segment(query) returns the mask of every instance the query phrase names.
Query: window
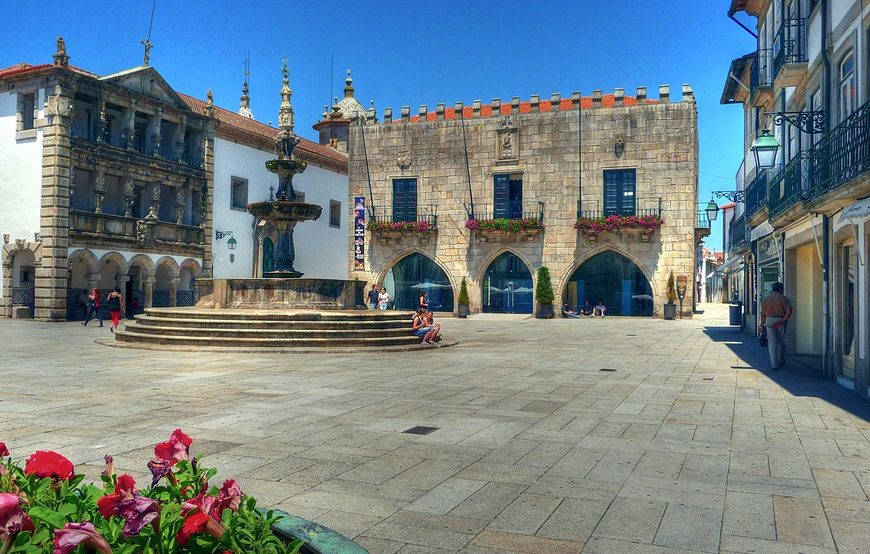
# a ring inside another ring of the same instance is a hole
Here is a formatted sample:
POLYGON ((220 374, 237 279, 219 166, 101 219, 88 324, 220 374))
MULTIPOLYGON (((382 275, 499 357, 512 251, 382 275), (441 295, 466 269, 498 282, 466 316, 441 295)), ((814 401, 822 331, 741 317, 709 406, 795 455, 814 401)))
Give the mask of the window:
POLYGON ((636 169, 629 169, 625 170, 604 170, 604 215, 635 215, 636 169))
MULTIPOLYGON (((821 100, 821 89, 817 88, 813 93, 810 98, 810 111, 822 111, 821 100)), ((813 133, 811 138, 813 147, 822 137, 822 133, 813 133)))
POLYGON ((330 200, 330 212, 329 223, 330 227, 340 228, 341 224, 341 202, 334 200, 330 200))
POLYGON ((231 180, 231 208, 237 210, 245 210, 246 206, 248 203, 248 181, 244 179, 233 177, 231 180))
POLYGON ((22 103, 22 130, 29 130, 35 128, 35 119, 34 115, 35 111, 35 93, 31 93, 27 94, 23 94, 22 103))
POLYGON ((844 120, 855 110, 857 101, 857 95, 855 74, 854 67, 854 57, 851 50, 843 58, 839 67, 840 84, 839 89, 840 93, 839 102, 839 110, 840 121, 844 120))
POLYGON ((393 179, 393 222, 410 222, 417 221, 417 179, 393 179))
POLYGON ((522 217, 523 181, 522 174, 501 174, 499 175, 494 175, 494 218, 503 218, 518 219, 522 217))

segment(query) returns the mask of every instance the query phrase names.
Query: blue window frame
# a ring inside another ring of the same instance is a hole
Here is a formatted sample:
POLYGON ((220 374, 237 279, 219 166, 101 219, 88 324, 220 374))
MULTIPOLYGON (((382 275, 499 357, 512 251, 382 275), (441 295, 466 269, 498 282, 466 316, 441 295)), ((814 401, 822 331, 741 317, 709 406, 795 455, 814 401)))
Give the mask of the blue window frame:
POLYGON ((494 176, 494 218, 504 218, 517 219, 522 217, 522 203, 523 183, 521 174, 500 174, 494 176))
POLYGON ((604 170, 604 215, 635 215, 636 204, 635 200, 636 182, 636 169, 628 169, 624 170, 604 170))
POLYGON ((417 221, 417 179, 393 179, 393 222, 410 222, 417 221))

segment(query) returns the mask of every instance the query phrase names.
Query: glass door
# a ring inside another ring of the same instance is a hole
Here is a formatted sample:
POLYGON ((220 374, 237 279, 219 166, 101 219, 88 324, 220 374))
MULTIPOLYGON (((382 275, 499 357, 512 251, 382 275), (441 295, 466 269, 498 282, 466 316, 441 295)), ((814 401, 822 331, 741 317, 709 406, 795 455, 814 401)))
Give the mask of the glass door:
POLYGON ((844 243, 841 249, 840 302, 840 328, 839 339, 841 351, 841 373, 845 378, 854 379, 855 373, 855 325, 857 310, 857 271, 858 267, 856 247, 854 243, 844 243))

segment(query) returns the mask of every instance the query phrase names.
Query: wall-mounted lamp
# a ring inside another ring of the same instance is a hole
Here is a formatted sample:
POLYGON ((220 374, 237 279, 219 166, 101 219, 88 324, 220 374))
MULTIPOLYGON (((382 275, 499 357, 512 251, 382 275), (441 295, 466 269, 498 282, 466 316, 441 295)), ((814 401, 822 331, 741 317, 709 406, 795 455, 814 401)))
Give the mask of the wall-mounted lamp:
POLYGON ((234 263, 235 255, 233 252, 236 248, 238 243, 236 239, 233 238, 233 231, 215 231, 216 240, 221 240, 226 237, 229 237, 227 241, 227 247, 230 252, 230 263, 234 263))

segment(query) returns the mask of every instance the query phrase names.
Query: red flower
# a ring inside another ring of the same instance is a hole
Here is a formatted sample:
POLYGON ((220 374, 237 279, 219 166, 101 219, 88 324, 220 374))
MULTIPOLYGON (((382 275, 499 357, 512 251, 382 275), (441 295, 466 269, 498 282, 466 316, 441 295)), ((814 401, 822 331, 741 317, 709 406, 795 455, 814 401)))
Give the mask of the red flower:
POLYGON ((81 523, 67 523, 63 529, 59 529, 55 531, 55 538, 53 554, 68 554, 74 552, 79 545, 83 544, 87 547, 101 554, 112 554, 112 549, 93 524, 88 522, 81 523))
POLYGON ((233 479, 227 479, 223 484, 218 496, 218 504, 217 508, 218 512, 215 516, 219 519, 223 510, 228 508, 234 511, 238 511, 243 494, 238 484, 233 479))
POLYGON ((26 463, 24 473, 28 475, 35 475, 41 478, 45 478, 49 477, 60 480, 66 480, 71 479, 74 475, 74 467, 71 461, 56 452, 50 451, 37 451, 29 457, 26 463))
POLYGON ((11 493, 0 493, 0 545, 7 537, 11 537, 21 531, 34 531, 33 523, 27 514, 21 510, 20 505, 21 499, 17 494, 11 493))
POLYGON ((180 545, 186 545, 191 536, 205 532, 210 519, 207 514, 200 512, 196 512, 185 519, 181 528, 176 535, 176 539, 180 545))
POLYGON ((135 488, 135 481, 132 476, 125 474, 119 476, 114 493, 103 496, 97 502, 101 515, 107 519, 114 515, 125 519, 124 535, 128 537, 139 534, 141 529, 159 517, 159 505, 157 500, 140 495, 135 488))
POLYGON ((0 441, 0 457, 9 456, 10 456, 10 452, 6 446, 4 442, 0 441))
POLYGON ((173 461, 172 466, 176 462, 190 459, 189 454, 189 449, 193 440, 180 429, 175 429, 168 441, 159 443, 155 447, 154 452, 156 457, 165 460, 173 461))

